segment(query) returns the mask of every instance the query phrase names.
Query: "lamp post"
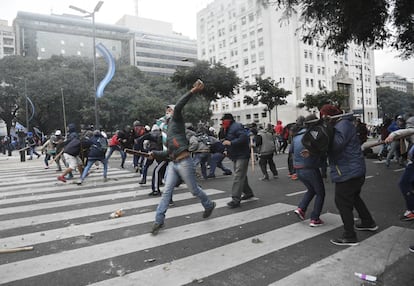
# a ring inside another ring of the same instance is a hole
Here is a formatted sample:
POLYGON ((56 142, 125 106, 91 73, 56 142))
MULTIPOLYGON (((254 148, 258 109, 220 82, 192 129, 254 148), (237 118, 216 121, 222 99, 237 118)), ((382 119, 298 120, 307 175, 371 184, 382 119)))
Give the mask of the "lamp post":
POLYGON ((65 139, 67 134, 66 128, 67 124, 66 123, 66 119, 65 104, 64 97, 63 88, 61 88, 61 96, 62 102, 63 116, 64 126, 63 130, 65 130, 65 139))
POLYGON ((362 62, 360 66, 361 74, 361 92, 362 108, 362 120, 365 124, 365 108, 364 91, 364 83, 363 70, 363 66, 362 62))
POLYGON ((99 128, 98 106, 97 98, 96 93, 97 87, 96 66, 96 36, 95 17, 95 13, 99 11, 104 2, 103 1, 99 1, 96 5, 92 13, 85 10, 72 5, 68 7, 72 9, 82 13, 82 14, 86 14, 85 17, 90 17, 92 18, 93 38, 93 58, 92 56, 93 64, 93 75, 94 93, 95 115, 95 128, 99 128))

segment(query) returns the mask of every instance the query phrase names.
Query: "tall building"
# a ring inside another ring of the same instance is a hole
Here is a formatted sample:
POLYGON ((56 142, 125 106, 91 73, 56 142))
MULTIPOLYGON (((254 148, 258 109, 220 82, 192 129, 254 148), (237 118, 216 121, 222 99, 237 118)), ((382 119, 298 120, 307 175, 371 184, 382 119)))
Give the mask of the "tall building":
MULTIPOLYGON (((34 57, 38 59, 45 59, 49 58, 53 55, 74 56, 79 56, 92 58, 93 54, 93 26, 90 20, 81 17, 70 15, 45 15, 19 11, 14 21, 14 25, 16 33, 16 46, 17 54, 27 56, 34 57)), ((126 64, 131 64, 133 61, 132 57, 133 43, 133 36, 126 27, 96 23, 96 43, 102 43, 109 49, 115 58, 126 64)))
POLYGON ((7 20, 0 20, 0 58, 3 58, 4 56, 15 55, 15 36, 14 31, 12 26, 9 26, 7 20))
POLYGON ((381 75, 376 77, 376 80, 378 87, 389 87, 393 89, 413 95, 413 83, 408 81, 407 80, 406 78, 395 74, 396 73, 384 73, 381 75))
POLYGON ((297 108, 307 93, 314 93, 324 90, 341 90, 349 97, 344 107, 357 114, 364 113, 365 121, 369 122, 377 117, 377 102, 375 84, 374 55, 373 50, 352 45, 341 55, 335 55, 332 51, 322 48, 320 42, 316 40, 303 43, 299 32, 300 24, 297 14, 288 19, 282 20, 282 12, 271 6, 266 9, 254 0, 216 0, 197 14, 197 27, 198 55, 199 59, 207 60, 213 63, 220 62, 236 71, 238 75, 243 81, 253 83, 259 74, 263 79, 269 77, 278 82, 279 86, 292 92, 287 98, 287 105, 280 106, 272 110, 272 118, 269 118, 264 105, 253 106, 242 103, 246 92, 241 88, 233 99, 223 99, 212 103, 213 119, 215 124, 219 124, 219 119, 224 112, 231 112, 241 123, 249 123, 254 122, 262 124, 270 122, 274 123, 278 119, 285 123, 292 122, 301 114, 307 114, 306 110, 297 108))
POLYGON ((127 27, 135 33, 135 47, 134 63, 141 71, 155 75, 170 76, 180 67, 187 67, 192 65, 197 58, 197 42, 173 31, 171 23, 134 16, 125 15, 115 24, 127 27))

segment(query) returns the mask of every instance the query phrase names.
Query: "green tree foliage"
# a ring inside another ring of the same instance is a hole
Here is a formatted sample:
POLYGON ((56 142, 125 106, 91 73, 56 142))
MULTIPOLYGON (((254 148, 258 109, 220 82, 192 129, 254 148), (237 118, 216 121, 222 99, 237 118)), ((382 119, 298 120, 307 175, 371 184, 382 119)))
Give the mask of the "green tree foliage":
MULTIPOLYGON (((0 118, 6 121, 9 131, 13 121, 17 121, 25 125, 26 120, 25 103, 25 81, 27 86, 27 95, 34 104, 36 113, 28 125, 37 127, 47 134, 55 130, 64 128, 63 113, 62 90, 64 100, 67 123, 75 123, 78 127, 82 124, 87 125, 95 122, 94 109, 93 71, 91 62, 87 58, 54 56, 45 60, 36 60, 29 57, 13 56, 0 59, 0 118)), ((98 99, 100 124, 106 131, 113 131, 132 124, 136 119, 146 124, 150 124, 164 113, 167 104, 174 104, 185 91, 179 88, 167 78, 147 76, 134 66, 117 66, 115 76, 105 89, 104 96, 98 99)), ((105 75, 107 66, 103 59, 98 59, 97 64, 97 75, 98 83, 105 75)))
POLYGON ((377 88, 377 97, 378 105, 380 108, 384 117, 388 117, 393 118, 397 115, 408 114, 413 114, 414 106, 414 98, 412 95, 386 87, 377 88))
POLYGON ((400 51, 400 56, 404 58, 412 57, 414 53, 414 22, 411 17, 414 13, 414 2, 410 0, 326 0, 322 1, 318 0, 256 0, 266 7, 270 5, 275 5, 279 8, 284 10, 286 16, 290 16, 298 13, 303 22, 302 29, 304 36, 304 40, 315 39, 319 39, 324 42, 324 46, 337 52, 343 52, 348 46, 350 42, 381 48, 385 45, 388 44, 400 51))
POLYGON ((338 91, 331 91, 329 92, 325 90, 314 94, 306 94, 304 98, 303 103, 299 103, 298 106, 300 108, 304 108, 305 106, 308 111, 309 111, 314 108, 320 109, 323 105, 328 104, 332 104, 341 107, 346 98, 346 96, 342 93, 338 91))
POLYGON ((273 79, 269 78, 263 79, 261 77, 257 77, 255 83, 251 84, 247 82, 243 87, 247 91, 254 91, 256 95, 252 96, 245 95, 244 99, 244 103, 251 105, 257 105, 261 103, 267 106, 266 110, 269 114, 269 121, 271 121, 271 111, 276 107, 287 103, 286 97, 293 92, 278 87, 278 83, 276 83, 273 79))
POLYGON ((241 81, 233 70, 224 66, 220 63, 217 63, 211 66, 209 62, 205 61, 197 61, 193 67, 183 68, 178 69, 171 78, 173 82, 177 83, 180 88, 190 89, 196 80, 200 79, 204 82, 205 86, 204 90, 202 91, 202 95, 210 102, 222 97, 226 97, 233 98, 235 89, 240 85, 241 81))

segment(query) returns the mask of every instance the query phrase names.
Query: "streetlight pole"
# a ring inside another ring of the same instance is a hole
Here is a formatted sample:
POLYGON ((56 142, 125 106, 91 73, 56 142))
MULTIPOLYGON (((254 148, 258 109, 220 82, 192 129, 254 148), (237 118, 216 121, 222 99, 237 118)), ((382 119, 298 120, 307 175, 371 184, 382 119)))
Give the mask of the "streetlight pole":
POLYGON ((62 100, 63 116, 64 126, 63 130, 65 130, 65 139, 67 134, 66 128, 67 124, 66 123, 66 119, 65 104, 64 97, 63 88, 61 88, 61 96, 62 100))
POLYGON ((30 129, 29 128, 29 124, 28 109, 28 105, 27 88, 27 80, 26 78, 22 78, 24 79, 25 91, 25 103, 26 119, 26 125, 27 131, 28 133, 30 129))
POLYGON ((93 58, 92 56, 93 64, 93 76, 94 94, 95 116, 95 128, 99 128, 98 106, 97 95, 96 97, 97 86, 96 65, 96 34, 95 17, 95 13, 99 11, 104 2, 103 1, 99 1, 96 5, 92 13, 85 10, 72 5, 68 7, 72 9, 87 15, 84 17, 91 17, 92 19, 92 27, 93 31, 92 35, 93 39, 93 58))
POLYGON ((364 124, 365 122, 365 108, 364 91, 364 84, 363 69, 363 65, 362 62, 360 66, 361 74, 361 85, 362 93, 361 91, 362 108, 362 120, 364 124))

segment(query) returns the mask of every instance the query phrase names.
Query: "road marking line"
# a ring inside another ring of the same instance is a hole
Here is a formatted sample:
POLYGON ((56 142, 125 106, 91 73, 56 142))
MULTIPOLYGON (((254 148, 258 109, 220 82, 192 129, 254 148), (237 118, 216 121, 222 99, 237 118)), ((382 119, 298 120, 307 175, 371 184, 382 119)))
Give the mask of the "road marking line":
MULTIPOLYGON (((154 221, 154 211, 136 215, 129 215, 126 211, 126 215, 115 220, 107 220, 77 225, 71 225, 66 227, 55 229, 13 236, 0 239, 0 245, 3 247, 14 248, 54 241, 65 239, 78 236, 83 236, 86 232, 91 234, 99 232, 117 229, 139 224, 142 224, 154 221)), ((168 211, 168 219, 179 216, 198 215, 200 211, 199 204, 194 204, 171 208, 168 211)), ((228 198, 221 199, 215 200, 218 208, 227 207, 228 198)), ((259 200, 256 197, 248 201, 242 203, 244 204, 259 200)), ((293 205, 291 209, 295 209, 293 205)))
MULTIPOLYGON (((91 285, 99 286, 108 285, 117 285, 130 286, 137 285, 137 281, 142 285, 182 285, 190 283, 195 280, 201 279, 229 269, 300 242, 332 230, 338 227, 342 224, 339 215, 330 214, 326 214, 320 217, 325 221, 325 226, 318 228, 313 228, 306 226, 301 222, 297 223, 245 239, 200 253, 153 267, 115 278, 102 281, 91 285), (261 243, 252 243, 252 239, 258 239, 261 243)), ((301 285, 299 284, 284 284, 287 285, 301 285)))
POLYGON ((276 282, 269 285, 273 286, 296 285, 326 285, 345 286, 360 285, 363 281, 354 276, 354 272, 365 273, 376 276, 381 275, 384 271, 386 267, 393 264, 401 257, 409 254, 408 246, 413 243, 414 230, 392 226, 380 232, 361 242, 359 245, 347 248, 296 272, 276 282))
MULTIPOLYGON (((33 226, 39 224, 61 221, 69 221, 76 218, 87 217, 95 215, 108 215, 115 210, 122 208, 127 211, 128 209, 144 207, 152 205, 157 205, 160 200, 159 196, 154 198, 136 200, 125 202, 121 202, 113 204, 96 207, 92 207, 84 209, 80 209, 49 214, 13 219, 0 221, 0 231, 10 229, 28 226, 33 226)), ((196 200, 190 192, 183 193, 174 195, 174 201, 184 200, 193 198, 196 200)), ((224 193, 220 190, 210 189, 204 189, 205 193, 209 195, 224 193)))
POLYGON ((291 196, 294 196, 308 192, 307 191, 307 189, 303 191, 293 192, 295 193, 291 193, 284 195, 289 197, 291 196))
MULTIPOLYGON (((148 249, 192 238, 259 220, 277 215, 292 210, 292 206, 279 203, 236 213, 206 220, 161 231, 155 238, 150 233, 109 242, 43 256, 14 262, 8 264, 0 265, 0 283, 6 283, 65 269, 99 261, 110 258, 148 249)), ((265 244, 277 245, 281 245, 281 240, 291 244, 295 240, 296 234, 300 234, 302 231, 295 232, 297 229, 283 228, 283 231, 279 231, 277 235, 273 234, 269 235, 269 239, 265 244), (279 234, 284 238, 280 239, 279 234)), ((324 229, 331 229, 331 227, 325 227, 317 229, 306 227, 305 228, 302 223, 295 228, 304 230, 303 233, 307 233, 309 237, 317 235, 324 229)), ((242 257, 246 252, 239 250, 243 248, 238 248, 238 251, 242 257)), ((179 283, 169 283, 169 285, 179 285, 179 283)), ((161 279, 164 277, 158 277, 154 281, 161 279)), ((203 268, 207 265, 203 263, 203 268)), ((134 285, 138 285, 135 280, 134 285)), ((263 245, 259 244, 255 247, 263 245)), ((139 282, 143 285, 147 284, 139 282)))

